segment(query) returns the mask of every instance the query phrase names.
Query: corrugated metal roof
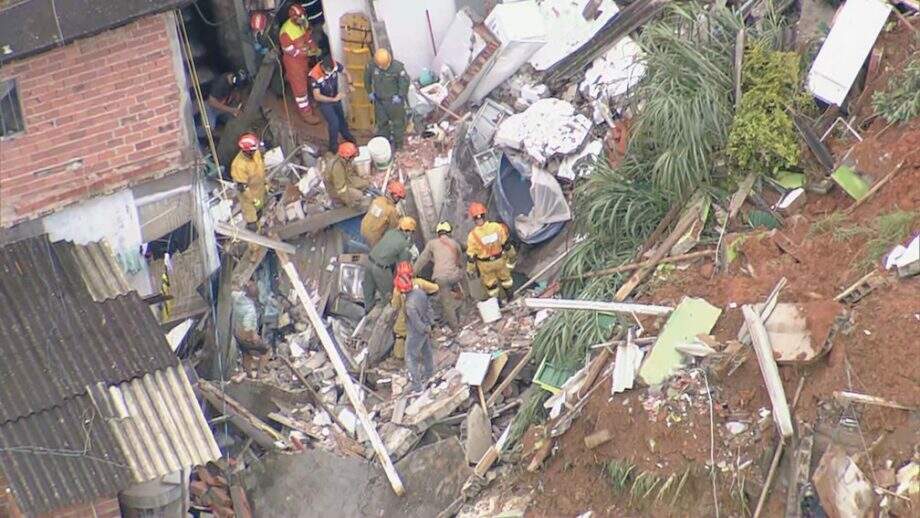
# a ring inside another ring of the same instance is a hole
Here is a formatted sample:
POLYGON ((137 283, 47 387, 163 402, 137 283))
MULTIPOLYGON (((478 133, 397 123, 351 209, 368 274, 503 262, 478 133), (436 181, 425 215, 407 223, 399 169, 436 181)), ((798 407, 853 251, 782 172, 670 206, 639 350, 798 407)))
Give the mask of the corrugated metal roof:
POLYGON ((101 302, 130 292, 134 289, 129 285, 122 269, 116 260, 113 252, 106 242, 102 241, 85 245, 77 245, 71 242, 63 242, 55 243, 54 247, 60 254, 63 261, 73 261, 73 266, 78 272, 94 301, 101 302))
POLYGON ((87 394, 69 399, 58 406, 34 413, 30 417, 8 422, 0 426, 0 465, 19 508, 28 516, 49 513, 59 508, 114 495, 131 484, 131 475, 127 462, 121 452, 111 431, 87 394))
POLYGON ((0 423, 20 418, 52 407, 67 399, 85 392, 87 386, 100 382, 118 384, 155 370, 176 366, 178 362, 153 315, 135 292, 102 302, 94 302, 80 274, 43 236, 18 242, 0 249, 0 359, 0 381, 0 423))
POLYGON ((131 381, 109 387, 99 384, 91 392, 94 400, 107 416, 110 428, 126 458, 135 482, 143 482, 163 476, 185 467, 200 465, 219 458, 221 454, 211 431, 197 402, 182 365, 151 373, 131 381))

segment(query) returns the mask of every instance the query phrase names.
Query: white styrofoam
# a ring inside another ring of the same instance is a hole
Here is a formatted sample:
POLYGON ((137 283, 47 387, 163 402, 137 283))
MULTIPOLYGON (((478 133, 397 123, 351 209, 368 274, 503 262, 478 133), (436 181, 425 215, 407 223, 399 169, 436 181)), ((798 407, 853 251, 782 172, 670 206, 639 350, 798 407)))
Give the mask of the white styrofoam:
POLYGON ((881 0, 848 0, 838 11, 832 27, 809 72, 807 84, 809 91, 817 98, 830 104, 841 106, 891 12, 891 5, 881 0))

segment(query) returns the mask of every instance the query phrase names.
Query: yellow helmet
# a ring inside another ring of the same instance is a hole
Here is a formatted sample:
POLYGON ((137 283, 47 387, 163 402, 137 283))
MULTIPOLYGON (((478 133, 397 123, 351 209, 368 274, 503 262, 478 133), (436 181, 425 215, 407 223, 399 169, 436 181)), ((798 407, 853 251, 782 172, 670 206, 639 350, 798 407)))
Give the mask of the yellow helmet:
POLYGON ((379 67, 383 69, 388 69, 392 61, 392 58, 389 51, 384 48, 380 48, 376 50, 374 57, 375 64, 379 67))
POLYGON ((452 225, 447 221, 442 221, 437 224, 436 229, 436 234, 447 233, 452 233, 452 225))
POLYGON ((398 224, 399 230, 408 231, 414 232, 417 228, 417 224, 415 219, 409 216, 404 216, 399 219, 398 224))

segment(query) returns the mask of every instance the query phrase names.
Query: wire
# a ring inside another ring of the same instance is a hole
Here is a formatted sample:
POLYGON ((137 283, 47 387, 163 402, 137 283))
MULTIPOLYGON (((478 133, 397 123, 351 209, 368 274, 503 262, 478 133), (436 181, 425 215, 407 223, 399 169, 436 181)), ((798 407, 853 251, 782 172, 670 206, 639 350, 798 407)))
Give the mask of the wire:
POLYGON ((201 20, 207 25, 215 27, 219 27, 233 22, 235 20, 227 19, 223 21, 215 22, 209 20, 202 12, 199 6, 197 1, 192 3, 192 4, 201 20))

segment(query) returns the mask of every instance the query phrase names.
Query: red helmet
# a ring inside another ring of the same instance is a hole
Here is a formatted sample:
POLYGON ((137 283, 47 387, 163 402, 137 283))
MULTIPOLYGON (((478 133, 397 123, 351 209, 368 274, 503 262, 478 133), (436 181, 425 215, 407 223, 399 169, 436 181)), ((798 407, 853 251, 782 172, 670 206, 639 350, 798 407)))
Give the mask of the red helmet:
POLYGON ((247 132, 240 135, 238 139, 238 145, 240 149, 245 152, 255 152, 258 148, 260 144, 259 136, 251 132, 247 132))
POLYGON ((402 261, 396 264, 396 276, 404 275, 412 277, 413 273, 413 269, 412 264, 408 261, 402 261))
POLYGON ((403 183, 397 180, 390 180, 387 185, 387 191, 392 197, 402 199, 406 198, 406 191, 405 187, 403 183))
POLYGON ((468 214, 471 218, 475 218, 479 216, 483 216, 487 213, 487 209, 485 205, 479 202, 474 202, 470 204, 468 210, 468 214))
POLYGON ((289 7, 288 12, 288 19, 296 19, 301 18, 306 16, 306 12, 302 5, 298 3, 294 3, 289 7))
POLYGON ((354 143, 348 142, 347 141, 341 143, 338 147, 338 154, 340 157, 348 159, 357 156, 358 150, 354 143))
POLYGON ((250 28, 253 33, 259 33, 263 32, 266 28, 268 24, 268 17, 265 12, 261 11, 255 11, 251 13, 250 20, 250 28))
POLYGON ((407 293, 413 290, 413 285, 412 280, 410 276, 402 275, 397 275, 394 279, 394 287, 398 292, 403 293, 407 293))

